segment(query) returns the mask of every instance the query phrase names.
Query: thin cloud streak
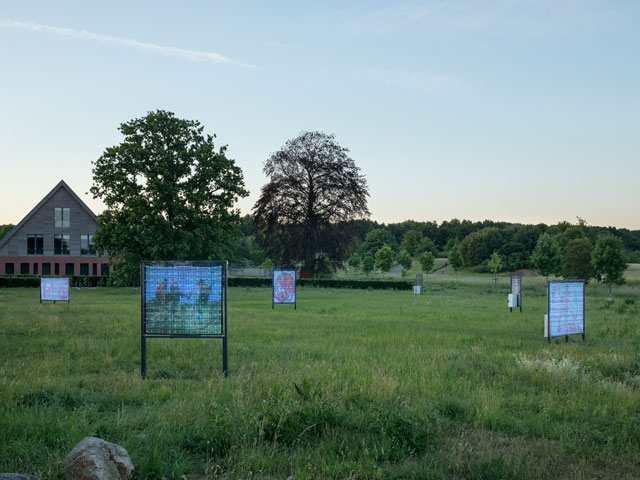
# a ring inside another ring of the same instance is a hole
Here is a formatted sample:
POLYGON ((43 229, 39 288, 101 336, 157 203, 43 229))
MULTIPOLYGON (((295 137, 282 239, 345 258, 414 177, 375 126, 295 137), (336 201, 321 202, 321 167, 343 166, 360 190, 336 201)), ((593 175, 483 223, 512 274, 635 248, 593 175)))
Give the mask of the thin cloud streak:
POLYGON ((410 72, 398 70, 360 70, 352 73, 352 77, 369 82, 400 88, 419 90, 429 94, 433 94, 443 96, 451 95, 464 89, 462 82, 449 76, 420 72, 410 72))
POLYGON ((435 0, 426 2, 414 2, 393 3, 356 19, 353 23, 353 29, 369 32, 388 33, 414 28, 423 28, 428 27, 433 30, 442 31, 476 32, 483 31, 491 33, 546 35, 552 33, 563 33, 591 27, 598 28, 616 23, 617 18, 607 7, 609 2, 602 0, 565 0, 561 2, 554 0, 492 0, 488 1, 468 0, 435 0))
POLYGON ((203 61, 213 63, 224 63, 249 69, 258 70, 255 65, 238 62, 224 56, 218 53, 186 49, 155 44, 154 43, 142 42, 136 40, 99 34, 83 30, 77 30, 70 28, 65 28, 27 22, 0 19, 0 27, 7 28, 12 28, 30 31, 47 33, 74 38, 96 41, 113 45, 117 45, 149 52, 186 59, 192 61, 203 61))

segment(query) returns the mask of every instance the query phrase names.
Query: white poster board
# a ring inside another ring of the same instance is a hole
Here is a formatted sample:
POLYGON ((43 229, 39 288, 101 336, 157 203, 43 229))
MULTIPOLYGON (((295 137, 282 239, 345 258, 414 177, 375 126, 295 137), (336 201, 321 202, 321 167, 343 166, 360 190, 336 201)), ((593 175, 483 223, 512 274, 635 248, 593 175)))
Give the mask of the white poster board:
POLYGON ((582 281, 553 281, 548 283, 548 338, 578 334, 584 335, 585 331, 585 283, 582 281))
POLYGON ((61 278, 41 277, 40 294, 40 301, 46 300, 57 301, 69 301, 69 279, 66 277, 61 278))

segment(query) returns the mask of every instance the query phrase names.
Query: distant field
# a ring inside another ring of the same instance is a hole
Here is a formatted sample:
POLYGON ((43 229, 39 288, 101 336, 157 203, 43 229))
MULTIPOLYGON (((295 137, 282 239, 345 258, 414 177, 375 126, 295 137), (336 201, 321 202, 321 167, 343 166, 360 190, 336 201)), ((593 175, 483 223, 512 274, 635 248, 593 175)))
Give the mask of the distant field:
POLYGON ((37 289, 0 289, 0 472, 20 472, 57 479, 63 457, 85 436, 98 436, 126 447, 133 461, 136 478, 270 478, 595 479, 633 479, 640 473, 640 285, 632 284, 615 289, 612 302, 605 287, 592 285, 587 288, 586 344, 578 337, 546 343, 542 337, 542 319, 547 307, 544 279, 524 279, 524 313, 510 312, 506 306, 508 279, 501 279, 495 288, 490 277, 460 277, 457 288, 453 275, 425 280, 426 295, 389 291, 298 289, 298 311, 287 305, 271 310, 270 289, 234 288, 229 291, 229 379, 222 378, 220 340, 148 339, 148 380, 140 380, 140 291, 133 289, 71 290, 71 304, 39 305, 37 289))

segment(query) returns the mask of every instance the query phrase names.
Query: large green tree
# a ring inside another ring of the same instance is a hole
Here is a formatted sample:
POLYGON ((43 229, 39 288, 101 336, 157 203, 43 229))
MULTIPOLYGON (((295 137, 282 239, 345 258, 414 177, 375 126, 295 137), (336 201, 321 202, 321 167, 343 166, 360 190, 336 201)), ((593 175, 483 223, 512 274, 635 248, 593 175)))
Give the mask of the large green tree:
POLYGON ((412 265, 412 258, 410 254, 405 250, 401 250, 397 257, 397 262, 404 268, 400 271, 403 278, 404 278, 409 270, 411 269, 412 265))
POLYGON ((393 251, 390 246, 385 244, 376 252, 375 257, 375 266, 384 273, 389 272, 393 265, 394 255, 393 251))
POLYGON ((351 220, 368 217, 367 201, 368 193, 366 182, 355 163, 348 155, 348 149, 339 145, 333 136, 318 132, 303 132, 297 137, 288 141, 280 150, 272 154, 265 163, 263 171, 269 178, 269 182, 262 187, 261 194, 253 208, 256 228, 256 238, 268 255, 282 263, 303 262, 303 269, 316 274, 327 267, 341 265, 348 253, 353 234, 348 229, 351 220))
POLYGON ((532 254, 532 261, 538 273, 547 277, 552 274, 559 275, 562 271, 563 261, 562 256, 562 252, 559 245, 553 237, 547 233, 543 233, 538 239, 536 246, 532 254))
POLYGON ((448 256, 448 260, 454 270, 456 277, 456 286, 457 284, 457 274, 459 270, 463 267, 464 263, 463 257, 457 245, 454 245, 450 250, 448 256))
POLYGON ((404 235, 400 247, 404 250, 408 252, 411 256, 415 257, 419 255, 419 250, 421 242, 423 238, 423 233, 416 229, 408 230, 404 235))
POLYGON ((611 235, 604 235, 599 237, 592 253, 591 262, 597 277, 604 276, 604 282, 609 285, 609 292, 611 296, 611 288, 613 284, 619 284, 624 283, 624 278, 623 274, 627 267, 627 259, 622 240, 611 235))
POLYGON ((428 274, 433 268, 435 261, 433 254, 429 251, 425 251, 420 254, 419 258, 419 262, 421 265, 422 271, 428 274))
POLYGON ((233 207, 239 198, 247 195, 241 169, 225 155, 226 145, 216 150, 214 143, 215 136, 204 134, 204 127, 197 121, 180 119, 170 112, 158 110, 124 123, 119 128, 125 139, 119 144, 108 148, 93 164, 93 184, 90 190, 94 197, 102 200, 107 208, 99 216, 100 227, 94 237, 95 246, 100 251, 106 251, 110 257, 118 259, 116 274, 123 281, 135 281, 138 277, 140 260, 176 260, 225 259, 232 253, 240 222, 239 212, 233 207))
POLYGON ((564 249, 563 255, 564 259, 563 276, 566 279, 581 279, 588 283, 595 275, 595 271, 591 263, 593 245, 590 239, 585 236, 580 236, 568 241, 564 249))

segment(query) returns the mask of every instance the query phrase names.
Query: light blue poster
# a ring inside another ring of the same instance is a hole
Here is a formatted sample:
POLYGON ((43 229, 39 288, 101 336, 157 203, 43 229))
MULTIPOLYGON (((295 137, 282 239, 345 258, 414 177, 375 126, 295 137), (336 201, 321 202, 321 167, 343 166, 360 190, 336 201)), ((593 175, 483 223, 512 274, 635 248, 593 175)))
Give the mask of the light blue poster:
POLYGON ((65 277, 60 278, 41 277, 41 300, 65 301, 69 301, 69 279, 65 277))
POLYGON ((580 334, 584 334, 584 282, 549 282, 549 311, 548 315, 549 329, 549 336, 554 337, 567 335, 580 334))

